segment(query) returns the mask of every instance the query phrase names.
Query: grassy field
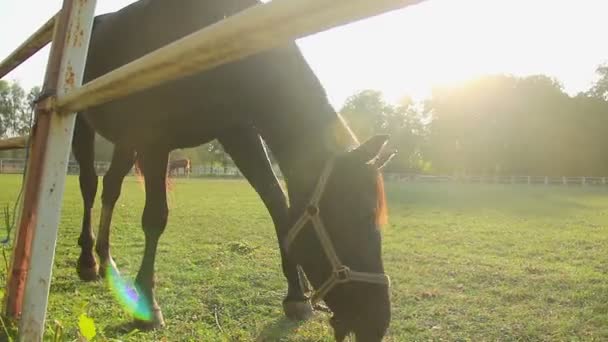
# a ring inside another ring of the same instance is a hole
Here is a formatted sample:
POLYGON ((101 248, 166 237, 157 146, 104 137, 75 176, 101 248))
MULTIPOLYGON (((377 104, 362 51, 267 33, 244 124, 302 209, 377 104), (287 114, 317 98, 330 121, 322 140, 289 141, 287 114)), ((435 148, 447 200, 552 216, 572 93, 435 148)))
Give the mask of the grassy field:
MULTIPOLYGON (((387 341, 437 340, 461 341, 608 341, 608 189, 531 186, 417 184, 388 184, 390 223, 384 231, 384 260, 392 281, 393 319, 387 341)), ((60 322, 70 339, 76 339, 78 318, 84 312, 96 321, 97 340, 160 341, 331 341, 327 314, 318 313, 313 320, 302 324, 291 323, 283 318, 280 304, 286 286, 280 271, 278 250, 271 222, 256 194, 243 181, 178 180, 170 201, 171 212, 167 229, 161 240, 157 259, 158 297, 168 326, 163 331, 127 334, 123 328, 130 320, 102 282, 81 284, 74 271, 78 254, 77 241, 82 210, 76 177, 69 177, 55 262, 48 317, 49 328, 60 322)), ((112 241, 113 255, 122 273, 133 277, 137 272, 143 248, 143 235, 139 225, 144 199, 143 188, 133 179, 127 179, 115 214, 112 241)), ((19 177, 0 175, 0 206, 15 200, 19 177)), ((0 266, 1 279, 4 283, 5 267, 0 266)), ((96 205, 96 223, 99 212, 96 205)))

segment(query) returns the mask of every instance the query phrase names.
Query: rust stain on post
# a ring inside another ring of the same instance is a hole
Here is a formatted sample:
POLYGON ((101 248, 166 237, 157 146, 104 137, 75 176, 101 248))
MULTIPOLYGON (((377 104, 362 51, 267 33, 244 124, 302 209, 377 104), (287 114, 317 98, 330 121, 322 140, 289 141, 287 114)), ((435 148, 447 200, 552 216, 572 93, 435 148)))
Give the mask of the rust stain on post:
MULTIPOLYGON (((72 31, 72 25, 68 31, 68 35, 74 39, 71 42, 72 47, 81 47, 84 40, 84 30, 82 26, 81 19, 82 8, 86 3, 86 1, 80 0, 75 4, 75 8, 73 10, 77 12, 76 18, 77 18, 73 32, 72 31)), ((68 39, 68 46, 70 43, 70 39, 68 39)))
POLYGON ((73 37, 72 46, 74 47, 78 47, 82 45, 84 31, 82 28, 80 21, 77 21, 73 33, 71 33, 73 37))
POLYGON ((73 46, 76 47, 81 47, 84 40, 84 31, 81 27, 79 23, 77 26, 77 30, 75 35, 74 44, 73 46))
POLYGON ((64 87, 64 91, 66 92, 71 89, 75 88, 75 79, 76 75, 75 74, 72 66, 70 62, 68 60, 68 65, 66 69, 65 82, 64 87))

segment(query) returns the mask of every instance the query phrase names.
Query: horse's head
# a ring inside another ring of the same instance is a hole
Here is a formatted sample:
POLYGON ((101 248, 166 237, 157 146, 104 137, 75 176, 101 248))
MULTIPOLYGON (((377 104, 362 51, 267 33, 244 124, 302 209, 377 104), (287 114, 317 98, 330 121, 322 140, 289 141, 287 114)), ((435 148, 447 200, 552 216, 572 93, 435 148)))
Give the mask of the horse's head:
POLYGON ((323 298, 334 314, 331 323, 334 328, 336 338, 339 342, 349 333, 354 333, 361 341, 380 341, 386 332, 390 321, 390 305, 388 279, 385 275, 381 253, 381 239, 379 227, 386 218, 386 209, 383 182, 379 170, 391 156, 387 155, 380 156, 388 136, 376 136, 357 148, 328 161, 319 178, 319 182, 304 213, 293 212, 295 224, 290 228, 286 242, 294 261, 301 265, 316 290, 313 300, 323 298))

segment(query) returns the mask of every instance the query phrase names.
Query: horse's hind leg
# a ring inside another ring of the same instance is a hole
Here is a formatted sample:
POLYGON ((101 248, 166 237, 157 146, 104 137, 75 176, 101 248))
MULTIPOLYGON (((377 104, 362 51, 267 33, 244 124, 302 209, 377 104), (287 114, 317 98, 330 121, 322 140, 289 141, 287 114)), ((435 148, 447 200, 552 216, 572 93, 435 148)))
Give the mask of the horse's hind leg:
POLYGON ((290 261, 282 244, 288 228, 288 210, 287 199, 273 170, 266 150, 258 133, 253 127, 243 127, 226 131, 219 139, 224 148, 231 156, 236 165, 262 199, 272 218, 278 239, 283 272, 288 284, 287 294, 283 302, 284 313, 288 318, 296 320, 305 320, 312 316, 312 308, 302 289, 296 264, 290 261))
POLYGON ((80 278, 85 281, 91 281, 97 279, 98 266, 93 253, 93 247, 95 243, 95 237, 91 225, 91 213, 97 189, 98 181, 97 175, 94 166, 94 141, 95 133, 79 115, 76 120, 72 148, 74 156, 80 167, 79 180, 81 193, 83 200, 84 210, 81 233, 78 242, 81 248, 81 253, 77 265, 77 271, 80 278))
POLYGON ((116 272, 116 266, 110 254, 110 235, 111 223, 114 207, 120 195, 122 185, 124 178, 132 168, 135 158, 135 152, 131 149, 115 146, 110 167, 103 178, 102 205, 98 235, 98 240, 95 248, 100 260, 100 266, 99 273, 103 278, 111 266, 116 272))

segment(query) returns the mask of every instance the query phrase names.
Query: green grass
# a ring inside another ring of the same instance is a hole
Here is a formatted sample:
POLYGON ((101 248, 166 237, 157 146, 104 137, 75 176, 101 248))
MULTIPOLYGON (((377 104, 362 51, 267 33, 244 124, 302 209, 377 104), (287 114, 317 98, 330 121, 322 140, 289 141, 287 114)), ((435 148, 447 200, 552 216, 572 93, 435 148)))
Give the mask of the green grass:
MULTIPOLYGON (((497 185, 394 184, 387 184, 391 219, 384 232, 384 260, 392 281, 393 319, 387 341, 433 340, 514 341, 608 340, 608 189, 497 185)), ((168 326, 161 331, 128 335, 122 327, 130 320, 102 282, 82 284, 76 276, 77 243, 82 209, 76 177, 69 177, 67 186, 54 269, 47 324, 53 327, 55 319, 61 323, 67 336, 76 339, 78 316, 84 312, 94 319, 98 333, 97 340, 238 341, 330 341, 332 334, 327 323, 328 315, 319 312, 312 321, 301 324, 290 323, 282 317, 281 301, 286 286, 280 271, 278 249, 270 218, 254 192, 243 181, 178 180, 171 196, 169 225, 161 239, 157 260, 157 294, 168 326)), ((131 277, 137 273, 143 248, 143 235, 139 225, 144 199, 143 189, 134 179, 127 179, 115 214, 112 239, 112 252, 122 273, 131 277)), ((12 202, 18 190, 20 177, 1 175, 0 180, 0 204, 12 202)), ((2 282, 6 271, 0 266, 2 282)), ((100 211, 96 205, 95 223, 100 211)))

